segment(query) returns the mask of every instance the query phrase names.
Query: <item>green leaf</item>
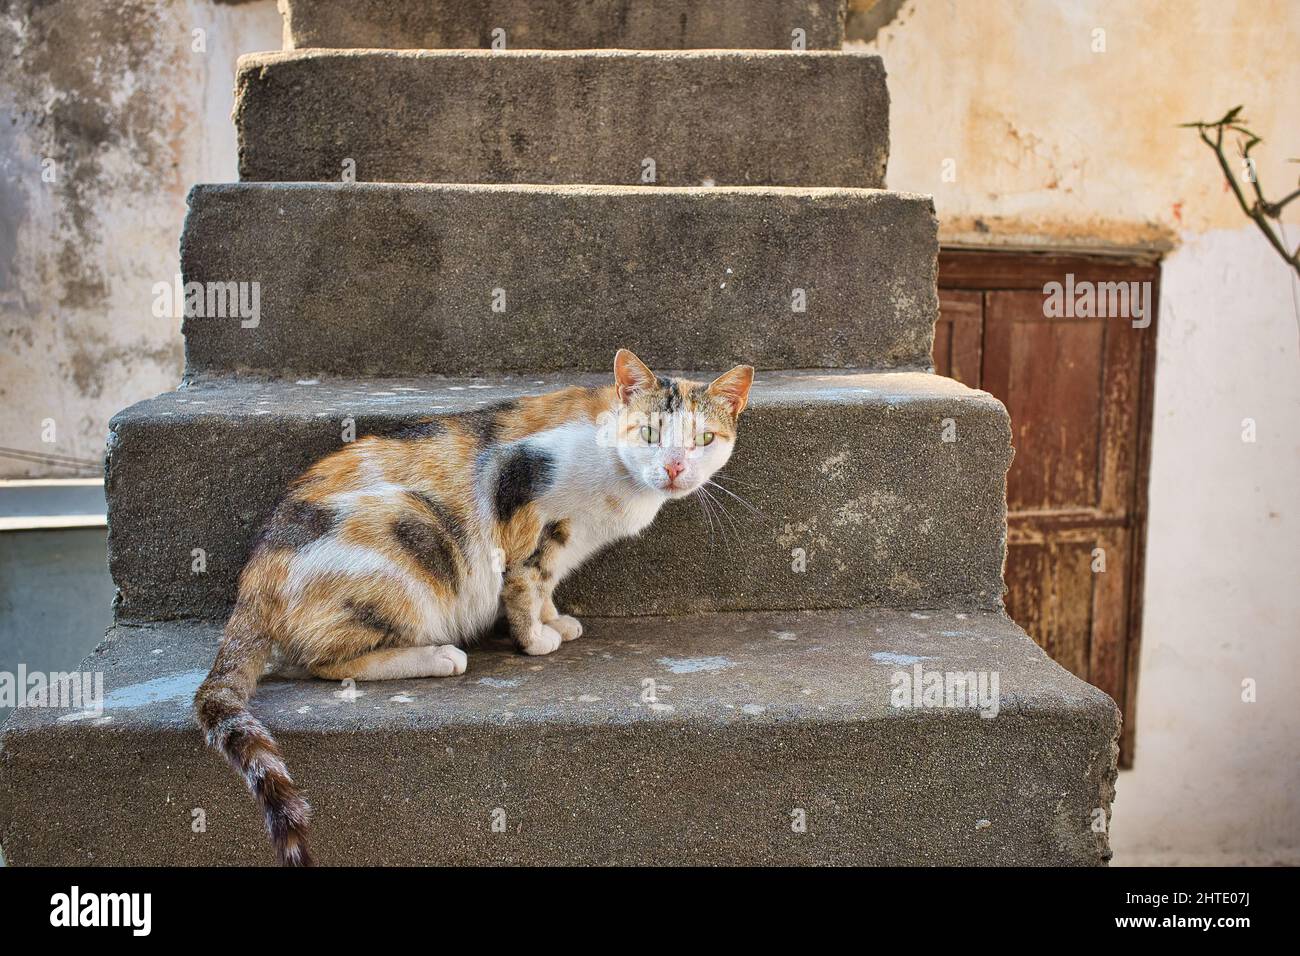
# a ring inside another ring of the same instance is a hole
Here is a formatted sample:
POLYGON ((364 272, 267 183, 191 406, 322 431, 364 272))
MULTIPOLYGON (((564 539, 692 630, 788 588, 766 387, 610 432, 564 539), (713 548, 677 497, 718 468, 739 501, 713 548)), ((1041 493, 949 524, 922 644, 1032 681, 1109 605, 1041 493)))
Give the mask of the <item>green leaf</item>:
POLYGON ((1214 125, 1227 124, 1234 122, 1237 118, 1243 108, 1243 105, 1238 105, 1230 110, 1227 114, 1214 125))

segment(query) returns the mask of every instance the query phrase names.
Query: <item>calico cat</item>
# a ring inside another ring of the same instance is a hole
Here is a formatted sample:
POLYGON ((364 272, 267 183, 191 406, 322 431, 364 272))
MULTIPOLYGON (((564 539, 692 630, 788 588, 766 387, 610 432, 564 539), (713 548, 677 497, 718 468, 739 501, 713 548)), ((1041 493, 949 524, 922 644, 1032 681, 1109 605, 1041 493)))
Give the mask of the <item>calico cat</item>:
POLYGON ((280 863, 311 865, 306 836, 310 808, 295 788, 274 739, 247 707, 257 683, 271 662, 280 671, 331 680, 377 680, 460 675, 467 670, 466 646, 504 614, 520 652, 546 655, 582 634, 580 622, 556 609, 551 594, 561 579, 601 547, 646 528, 666 501, 692 494, 728 461, 754 374, 750 366, 737 366, 707 385, 658 376, 626 348, 615 355, 614 384, 601 388, 574 387, 422 422, 392 437, 365 437, 319 461, 295 481, 257 540, 239 581, 237 600, 211 672, 195 694, 195 712, 208 742, 240 773, 262 809, 280 863))

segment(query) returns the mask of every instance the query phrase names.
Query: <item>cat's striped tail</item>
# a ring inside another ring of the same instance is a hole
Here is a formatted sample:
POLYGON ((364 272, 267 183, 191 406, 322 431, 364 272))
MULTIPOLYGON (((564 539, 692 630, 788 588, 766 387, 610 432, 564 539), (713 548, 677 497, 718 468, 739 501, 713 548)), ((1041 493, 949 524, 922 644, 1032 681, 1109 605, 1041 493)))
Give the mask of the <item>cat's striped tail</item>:
POLYGON ((264 813, 267 829, 280 864, 288 866, 311 866, 313 862, 306 837, 311 808, 298 792, 288 772, 279 749, 267 728, 250 712, 247 705, 272 651, 272 644, 245 607, 237 606, 230 620, 212 670, 195 694, 194 709, 209 746, 222 754, 243 778, 264 813))

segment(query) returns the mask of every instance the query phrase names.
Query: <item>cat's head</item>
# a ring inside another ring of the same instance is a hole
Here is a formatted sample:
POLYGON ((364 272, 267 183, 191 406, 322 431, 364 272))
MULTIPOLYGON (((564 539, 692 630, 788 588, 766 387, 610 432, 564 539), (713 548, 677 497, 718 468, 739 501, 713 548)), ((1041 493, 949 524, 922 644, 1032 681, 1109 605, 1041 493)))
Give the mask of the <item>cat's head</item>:
POLYGON ((633 478, 647 487, 673 498, 684 497, 700 487, 729 460, 735 445, 738 417, 746 405, 754 371, 750 365, 737 366, 707 384, 655 375, 633 352, 621 348, 615 356, 615 390, 618 402, 615 442, 619 457, 633 478))

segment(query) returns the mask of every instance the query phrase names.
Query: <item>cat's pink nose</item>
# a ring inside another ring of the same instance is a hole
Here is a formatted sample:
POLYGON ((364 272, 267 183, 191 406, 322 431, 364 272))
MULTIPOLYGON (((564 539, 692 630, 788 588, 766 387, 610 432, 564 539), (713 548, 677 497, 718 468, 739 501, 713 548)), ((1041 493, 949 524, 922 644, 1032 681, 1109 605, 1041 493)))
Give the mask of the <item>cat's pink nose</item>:
POLYGON ((676 481, 677 477, 685 470, 685 464, 676 462, 666 462, 664 467, 668 475, 670 484, 676 481))

